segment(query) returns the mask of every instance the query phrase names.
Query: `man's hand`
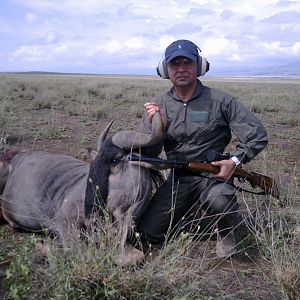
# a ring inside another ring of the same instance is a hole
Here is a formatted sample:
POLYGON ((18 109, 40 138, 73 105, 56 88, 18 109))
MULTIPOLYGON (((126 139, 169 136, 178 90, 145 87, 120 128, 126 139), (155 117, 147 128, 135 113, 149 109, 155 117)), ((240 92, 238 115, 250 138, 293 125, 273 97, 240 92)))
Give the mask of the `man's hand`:
POLYGON ((144 104, 144 107, 146 111, 148 119, 151 124, 152 120, 152 119, 155 113, 158 112, 159 112, 160 108, 159 105, 153 102, 148 102, 144 104))
POLYGON ((229 180, 231 177, 236 166, 234 162, 230 159, 226 160, 224 160, 212 162, 211 164, 220 168, 220 172, 212 175, 212 177, 219 179, 225 180, 229 180))

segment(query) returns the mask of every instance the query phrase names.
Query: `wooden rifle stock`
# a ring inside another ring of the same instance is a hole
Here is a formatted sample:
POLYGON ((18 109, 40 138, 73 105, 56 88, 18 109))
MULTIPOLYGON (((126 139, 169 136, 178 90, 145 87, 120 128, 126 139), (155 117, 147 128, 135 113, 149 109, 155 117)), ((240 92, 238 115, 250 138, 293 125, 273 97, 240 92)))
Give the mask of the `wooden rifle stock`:
MULTIPOLYGON (((274 180, 274 179, 268 176, 254 172, 249 172, 241 168, 236 168, 233 172, 232 176, 239 178, 242 178, 246 180, 250 183, 253 188, 257 186, 261 188, 265 193, 270 195, 278 199, 279 197, 279 192, 274 180)), ((184 166, 185 170, 193 172, 199 172, 218 173, 219 171, 219 166, 214 166, 210 163, 191 162, 184 166)))

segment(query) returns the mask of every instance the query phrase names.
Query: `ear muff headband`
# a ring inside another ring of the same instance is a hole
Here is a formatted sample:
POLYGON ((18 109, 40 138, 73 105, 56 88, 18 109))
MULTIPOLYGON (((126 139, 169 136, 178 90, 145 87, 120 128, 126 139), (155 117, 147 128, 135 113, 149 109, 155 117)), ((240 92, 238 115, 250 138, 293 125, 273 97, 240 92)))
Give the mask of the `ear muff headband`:
MULTIPOLYGON (((197 77, 202 76, 207 72, 209 71, 209 67, 210 65, 206 58, 203 56, 201 56, 201 52, 200 48, 197 47, 198 51, 197 64, 197 77)), ((159 63, 156 69, 158 75, 163 78, 165 79, 169 79, 169 76, 167 67, 167 63, 165 58, 163 58, 163 60, 159 62, 159 63)))

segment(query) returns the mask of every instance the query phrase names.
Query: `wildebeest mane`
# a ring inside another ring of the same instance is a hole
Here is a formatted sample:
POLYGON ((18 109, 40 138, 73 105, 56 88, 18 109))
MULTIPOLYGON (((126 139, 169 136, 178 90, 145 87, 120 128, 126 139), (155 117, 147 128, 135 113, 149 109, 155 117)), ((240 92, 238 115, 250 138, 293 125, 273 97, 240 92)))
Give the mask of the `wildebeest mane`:
POLYGON ((152 182, 154 186, 155 190, 156 189, 161 185, 164 183, 165 179, 162 173, 158 170, 150 169, 150 171, 152 182))

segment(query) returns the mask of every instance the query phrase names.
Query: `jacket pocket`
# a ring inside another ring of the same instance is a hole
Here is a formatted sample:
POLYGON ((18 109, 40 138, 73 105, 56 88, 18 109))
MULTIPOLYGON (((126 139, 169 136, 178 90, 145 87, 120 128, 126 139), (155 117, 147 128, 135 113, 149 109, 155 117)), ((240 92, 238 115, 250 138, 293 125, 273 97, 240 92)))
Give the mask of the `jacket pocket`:
POLYGON ((187 114, 187 121, 190 122, 205 123, 207 124, 209 120, 209 112, 207 111, 188 111, 187 114))

